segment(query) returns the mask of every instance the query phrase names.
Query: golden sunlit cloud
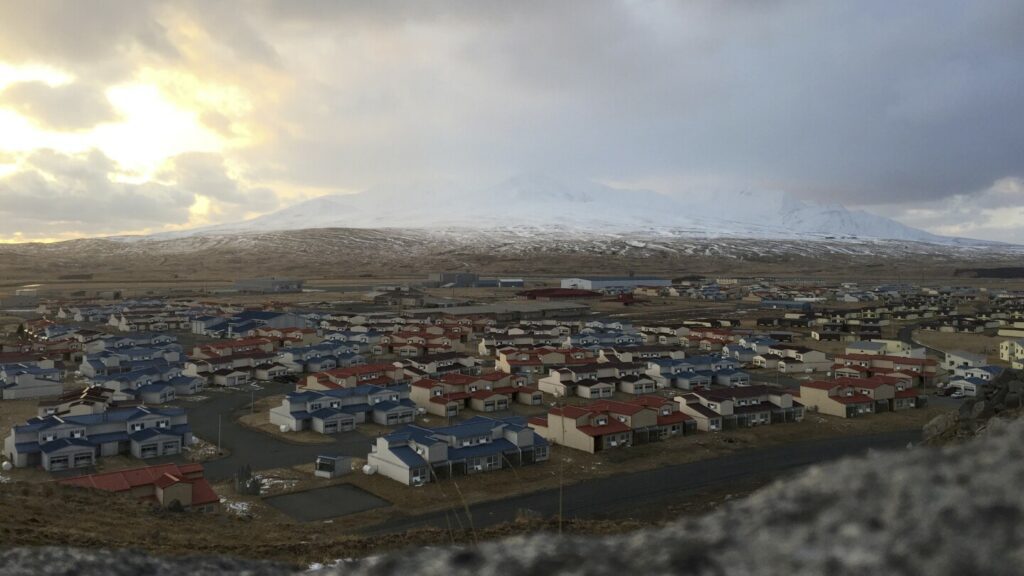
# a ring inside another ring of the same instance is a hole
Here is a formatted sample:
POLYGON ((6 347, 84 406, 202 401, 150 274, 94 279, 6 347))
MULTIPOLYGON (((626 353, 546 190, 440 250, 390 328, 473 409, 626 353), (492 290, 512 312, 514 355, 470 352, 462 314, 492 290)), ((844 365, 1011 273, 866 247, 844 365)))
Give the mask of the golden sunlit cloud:
POLYGON ((123 121, 98 126, 89 137, 93 146, 97 147, 129 171, 150 175, 168 158, 187 151, 216 152, 221 150, 221 140, 217 135, 200 124, 194 112, 180 109, 163 96, 155 86, 142 84, 129 84, 109 88, 106 93, 113 106, 123 116, 123 121))
POLYGON ((20 82, 42 82, 52 87, 63 85, 74 81, 74 76, 58 69, 50 67, 37 65, 19 66, 14 66, 0 62, 0 91, 9 85, 20 82))
POLYGON ((189 209, 189 226, 205 224, 209 222, 209 218, 211 211, 211 199, 202 195, 196 195, 193 203, 189 209))
MULTIPOLYGON (((200 117, 203 110, 186 109, 166 96, 156 84, 142 81, 111 86, 105 91, 105 95, 120 117, 118 121, 100 124, 86 131, 66 132, 50 130, 39 126, 12 110, 0 107, 0 152, 28 152, 46 147, 64 153, 79 153, 96 148, 118 163, 127 173, 125 178, 135 181, 145 180, 170 157, 186 152, 221 152, 225 147, 227 139, 202 123, 200 117)), ((16 67, 0 63, 0 87, 21 81, 41 81, 54 86, 74 81, 72 76, 54 69, 42 67, 16 67)), ((193 85, 198 91, 193 100, 197 105, 222 106, 226 109, 243 113, 245 109, 239 94, 227 90, 203 89, 193 85)), ((156 81, 155 73, 141 75, 156 81)))

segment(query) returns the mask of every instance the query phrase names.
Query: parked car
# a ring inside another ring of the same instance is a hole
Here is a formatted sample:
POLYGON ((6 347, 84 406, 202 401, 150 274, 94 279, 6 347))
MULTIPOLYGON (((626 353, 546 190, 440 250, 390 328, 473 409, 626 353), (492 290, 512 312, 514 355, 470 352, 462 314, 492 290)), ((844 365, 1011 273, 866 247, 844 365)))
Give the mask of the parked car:
POLYGON ((966 397, 965 393, 961 390, 957 390, 950 395, 951 398, 956 399, 962 399, 966 397))

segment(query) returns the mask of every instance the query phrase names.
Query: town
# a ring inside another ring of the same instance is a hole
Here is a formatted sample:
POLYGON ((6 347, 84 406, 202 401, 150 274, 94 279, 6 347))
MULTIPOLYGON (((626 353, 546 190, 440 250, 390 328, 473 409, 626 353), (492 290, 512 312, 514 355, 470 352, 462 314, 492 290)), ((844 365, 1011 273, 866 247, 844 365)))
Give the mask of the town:
POLYGON ((477 487, 495 500, 617 473, 678 462, 700 461, 708 439, 744 438, 750 449, 845 434, 919 428, 940 409, 953 409, 965 398, 981 396, 1004 371, 1024 368, 1024 292, 993 284, 980 286, 837 282, 796 278, 722 278, 623 275, 555 278, 485 278, 463 270, 392 283, 336 286, 290 278, 247 278, 217 288, 96 290, 43 285, 24 286, 1 298, 6 332, 0 357, 0 421, 4 427, 2 479, 55 482, 148 498, 163 506, 254 517, 265 515, 299 521, 345 519, 357 526, 460 503, 421 490, 429 484, 472 492, 477 478, 493 478, 477 487))

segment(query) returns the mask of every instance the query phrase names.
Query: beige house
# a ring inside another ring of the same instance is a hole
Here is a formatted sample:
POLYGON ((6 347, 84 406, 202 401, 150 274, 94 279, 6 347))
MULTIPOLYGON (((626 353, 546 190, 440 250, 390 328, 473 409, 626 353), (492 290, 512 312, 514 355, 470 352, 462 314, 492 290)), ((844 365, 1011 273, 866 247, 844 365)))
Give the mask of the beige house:
POLYGON ((655 396, 642 396, 625 402, 604 400, 584 406, 555 407, 545 416, 530 419, 529 424, 538 434, 553 443, 592 453, 613 448, 618 448, 680 436, 697 429, 693 419, 680 411, 673 401, 655 396))
POLYGON ((1000 342, 999 355, 1000 359, 1011 364, 1011 368, 1016 369, 1024 369, 1024 339, 1013 339, 1000 342))
POLYGON ((824 414, 846 418, 870 414, 875 411, 875 400, 871 397, 860 393, 855 386, 834 381, 815 381, 801 384, 798 401, 808 409, 824 414))
POLYGON ((630 446, 632 442, 632 429, 629 423, 635 415, 615 415, 610 412, 574 406, 552 408, 545 417, 529 419, 529 425, 536 433, 550 442, 590 453, 610 449, 630 446))

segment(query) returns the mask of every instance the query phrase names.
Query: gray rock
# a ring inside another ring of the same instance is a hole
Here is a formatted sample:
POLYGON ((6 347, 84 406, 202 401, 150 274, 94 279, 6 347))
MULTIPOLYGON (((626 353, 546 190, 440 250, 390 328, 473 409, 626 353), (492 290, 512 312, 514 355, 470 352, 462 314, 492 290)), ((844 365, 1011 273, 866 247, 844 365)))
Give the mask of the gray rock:
POLYGON ((189 576, 211 576, 229 574, 252 576, 274 576, 291 573, 286 567, 276 564, 227 558, 161 558, 150 556, 143 552, 127 550, 110 551, 106 550, 87 550, 51 547, 0 550, 0 574, 7 576, 104 576, 177 576, 185 574, 189 576))
POLYGON ((955 430, 958 423, 958 418, 955 413, 939 414, 923 426, 923 437, 926 442, 939 438, 955 430))

